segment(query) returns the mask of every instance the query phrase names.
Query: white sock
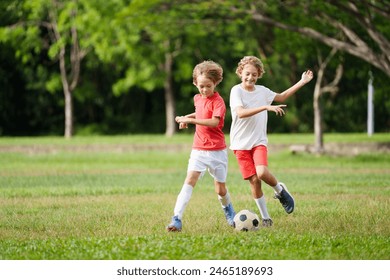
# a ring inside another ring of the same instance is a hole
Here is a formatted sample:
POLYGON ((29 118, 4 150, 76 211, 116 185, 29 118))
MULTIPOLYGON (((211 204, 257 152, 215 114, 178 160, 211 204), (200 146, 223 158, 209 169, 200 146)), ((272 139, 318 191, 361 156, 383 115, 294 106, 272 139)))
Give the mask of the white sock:
POLYGON ((275 185, 277 186, 271 186, 274 190, 275 192, 279 194, 282 190, 283 189, 279 182, 275 185))
POLYGON ((231 203, 229 192, 227 191, 225 195, 223 196, 218 195, 218 198, 223 208, 224 208, 231 203))
POLYGON ((254 199, 257 205, 261 215, 263 219, 270 219, 270 217, 268 213, 266 203, 265 197, 263 194, 263 196, 257 199, 254 199))
POLYGON ((192 185, 184 184, 177 198, 177 199, 174 210, 174 214, 176 217, 177 215, 179 219, 182 219, 183 214, 186 207, 192 195, 193 189, 192 185))

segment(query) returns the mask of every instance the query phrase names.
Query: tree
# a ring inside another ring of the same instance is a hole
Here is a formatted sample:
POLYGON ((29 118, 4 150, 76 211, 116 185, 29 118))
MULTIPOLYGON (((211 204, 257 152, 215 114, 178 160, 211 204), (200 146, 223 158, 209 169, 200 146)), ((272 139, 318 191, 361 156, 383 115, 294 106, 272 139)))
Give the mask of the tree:
MULTIPOLYGON (((277 23, 290 27, 308 28, 335 40, 352 44, 352 40, 340 29, 333 26, 330 18, 337 14, 337 20, 353 32, 378 55, 384 53, 354 16, 339 7, 354 3, 360 14, 364 3, 375 3, 370 6, 372 12, 364 11, 364 15, 369 17, 377 32, 388 38, 389 31, 386 19, 388 3, 384 1, 304 1, 288 0, 278 1, 220 0, 216 1, 194 0, 69 0, 31 0, 27 1, 3 0, 0 4, 0 46, 1 50, 0 107, 0 133, 7 135, 60 134, 65 118, 62 112, 65 105, 64 90, 61 74, 65 74, 68 87, 72 88, 72 81, 78 82, 71 92, 73 103, 71 108, 75 133, 121 133, 125 131, 133 133, 165 133, 170 136, 178 125, 174 123, 174 114, 183 114, 193 110, 192 97, 197 91, 192 84, 192 68, 203 60, 211 59, 220 63, 224 70, 224 80, 217 88, 226 102, 232 85, 238 81, 234 71, 241 56, 252 54, 259 56, 264 62, 267 73, 260 82, 275 90, 287 87, 298 79, 302 70, 307 67, 318 70, 332 47, 296 32, 254 19, 254 15, 263 15, 277 23), (80 56, 79 65, 72 66, 71 53, 75 36, 71 26, 76 27, 78 47, 80 56), (321 53, 319 63, 316 59, 316 48, 321 53), (56 25, 58 30, 58 36, 51 27, 56 25), (60 66, 63 57, 62 72, 60 66)), ((389 91, 385 73, 366 61, 337 48, 337 54, 326 67, 320 88, 326 87, 333 78, 340 56, 344 64, 343 82, 338 85, 342 93, 321 100, 324 111, 323 120, 324 130, 335 132, 362 131, 367 126, 364 112, 368 75, 371 70, 375 78, 375 102, 378 106, 375 111, 376 131, 388 131, 389 109, 387 96, 389 91), (343 110, 348 105, 348 111, 343 110)), ((288 113, 283 122, 271 115, 269 121, 271 132, 311 132, 314 120, 313 96, 305 93, 315 87, 312 83, 300 91, 301 97, 294 97, 288 100, 288 113)), ((230 118, 228 109, 225 126, 228 131, 230 118)))
MULTIPOLYGON (((129 62, 125 77, 118 82, 116 86, 119 94, 136 85, 149 90, 160 88, 164 89, 166 121, 165 135, 169 137, 175 133, 177 125, 174 120, 176 111, 175 82, 185 75, 191 82, 192 68, 202 59, 210 59, 211 56, 215 56, 215 47, 226 50, 223 44, 227 40, 226 37, 220 38, 224 42, 220 44, 218 37, 224 28, 229 29, 227 25, 220 25, 220 21, 225 21, 225 17, 221 17, 221 13, 226 13, 228 9, 221 9, 220 3, 215 3, 208 1, 169 1, 165 0, 137 1, 131 2, 118 16, 119 27, 138 37, 138 44, 131 44, 126 55, 129 62), (182 73, 176 71, 176 77, 173 76, 175 69, 185 69, 182 73)), ((124 42, 132 38, 120 36, 118 40, 124 42)), ((229 45, 231 51, 234 47, 229 45)), ((238 37, 238 31, 234 36, 238 37)))
MULTIPOLYGON (((173 136, 176 130, 175 115, 175 101, 173 87, 173 67, 174 59, 178 54, 180 50, 180 40, 176 40, 177 43, 174 51, 167 51, 165 54, 165 59, 163 65, 163 69, 166 74, 166 77, 164 83, 164 91, 166 115, 166 128, 165 135, 169 137, 173 136)), ((165 49, 170 49, 169 47, 172 42, 168 39, 165 43, 165 49)))
MULTIPOLYGON (((40 54, 44 51, 47 51, 47 55, 53 62, 58 62, 60 78, 65 101, 64 112, 65 116, 64 135, 67 139, 73 136, 73 93, 79 82, 82 60, 90 50, 91 46, 87 43, 82 47, 81 40, 79 22, 81 17, 85 18, 88 14, 83 8, 86 2, 82 0, 63 1, 59 0, 32 0, 21 3, 15 3, 19 1, 10 1, 8 7, 10 10, 15 9, 22 9, 20 16, 15 23, 9 25, 3 29, 3 40, 13 40, 14 44, 24 46, 18 48, 17 52, 24 63, 28 63, 32 58, 33 54, 40 54)), ((51 87, 57 78, 54 74, 51 80, 45 83, 47 87, 51 87)))
MULTIPOLYGON (((337 51, 347 53, 364 61, 380 70, 390 77, 390 43, 389 39, 390 31, 387 27, 390 16, 390 4, 386 1, 378 1, 366 0, 362 1, 348 0, 329 0, 325 1, 280 1, 276 4, 270 1, 261 1, 253 3, 245 13, 250 15, 253 20, 267 25, 296 33, 320 42, 333 49, 330 54, 324 61, 320 56, 318 62, 319 66, 314 94, 313 105, 314 110, 315 152, 319 153, 323 152, 322 123, 322 114, 319 100, 323 93, 328 92, 335 94, 338 90, 338 83, 341 78, 343 70, 342 64, 338 65, 333 81, 325 85, 324 74, 330 59, 337 51)), ((232 10, 240 14, 244 11, 233 7, 232 10)))
POLYGON ((53 51, 51 57, 58 57, 61 78, 65 102, 65 129, 64 136, 70 139, 73 135, 73 98, 72 93, 78 84, 80 75, 80 68, 81 60, 84 58, 88 51, 87 49, 81 49, 80 47, 78 35, 78 29, 76 23, 77 11, 78 13, 77 0, 68 2, 68 7, 65 5, 54 0, 50 3, 50 7, 48 13, 48 21, 43 21, 42 24, 47 30, 51 41, 53 51), (67 41, 70 47, 69 60, 66 59, 66 53, 67 41), (62 21, 59 26, 58 19, 62 21), (67 18, 64 20, 60 19, 63 17, 67 18), (68 62, 70 66, 67 67, 68 62))
POLYGON ((324 152, 323 140, 322 117, 322 111, 320 103, 320 99, 323 94, 326 93, 336 94, 339 90, 338 86, 337 86, 342 76, 343 70, 343 65, 341 64, 338 65, 333 81, 328 84, 324 85, 326 69, 330 61, 336 53, 337 51, 334 47, 324 61, 320 53, 318 55, 318 62, 319 68, 317 72, 317 76, 315 85, 313 102, 314 116, 314 128, 315 138, 314 153, 320 154, 324 152))
POLYGON ((116 20, 118 29, 116 39, 121 46, 126 45, 124 55, 128 60, 123 63, 122 67, 126 68, 125 76, 114 85, 114 90, 118 96, 135 85, 150 91, 160 87, 164 88, 164 93, 166 117, 166 127, 165 136, 171 136, 176 132, 175 113, 175 103, 173 81, 173 70, 174 58, 180 53, 181 41, 181 29, 174 28, 172 19, 175 18, 175 10, 169 9, 170 4, 163 1, 133 1, 125 7, 122 12, 118 14, 116 20), (131 36, 123 36, 127 31, 131 36))
POLYGON ((390 18, 390 5, 388 1, 358 0, 328 0, 324 1, 289 1, 284 5, 295 8, 290 10, 297 10, 313 21, 312 26, 306 26, 298 25, 303 22, 288 23, 281 17, 274 17, 275 13, 269 12, 265 9, 262 1, 256 3, 252 5, 248 13, 252 16, 253 20, 298 33, 318 41, 330 47, 350 54, 363 60, 381 70, 390 77, 390 42, 389 40, 390 30, 386 27, 390 18))

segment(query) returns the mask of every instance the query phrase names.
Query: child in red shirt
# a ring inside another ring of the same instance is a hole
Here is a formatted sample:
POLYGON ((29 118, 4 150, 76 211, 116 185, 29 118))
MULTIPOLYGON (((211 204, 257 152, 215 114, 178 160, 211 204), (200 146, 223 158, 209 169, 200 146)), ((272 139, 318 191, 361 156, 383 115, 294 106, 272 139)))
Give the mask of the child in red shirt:
POLYGON ((215 91, 215 87, 223 80, 223 70, 220 65, 212 61, 205 61, 195 66, 193 73, 193 84, 198 88, 199 92, 194 97, 195 112, 185 116, 179 116, 174 119, 179 123, 179 129, 187 128, 189 124, 194 124, 196 127, 191 155, 189 161, 187 171, 187 175, 181 190, 177 198, 171 223, 167 227, 167 231, 181 231, 182 227, 182 217, 185 209, 192 195, 193 190, 199 178, 201 178, 207 169, 214 180, 215 191, 217 194, 227 221, 230 226, 235 226, 233 221, 235 214, 226 185, 228 155, 223 130, 226 107, 223 98, 215 91))

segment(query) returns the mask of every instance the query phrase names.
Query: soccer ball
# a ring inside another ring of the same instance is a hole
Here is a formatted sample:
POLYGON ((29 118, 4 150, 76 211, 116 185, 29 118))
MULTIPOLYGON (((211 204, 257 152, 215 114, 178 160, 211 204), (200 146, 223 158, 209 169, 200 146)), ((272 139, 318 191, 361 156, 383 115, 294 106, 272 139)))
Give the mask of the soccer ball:
POLYGON ((246 210, 242 210, 235 215, 234 220, 234 226, 235 230, 240 231, 255 231, 259 229, 260 220, 257 214, 249 210, 244 209, 246 210))

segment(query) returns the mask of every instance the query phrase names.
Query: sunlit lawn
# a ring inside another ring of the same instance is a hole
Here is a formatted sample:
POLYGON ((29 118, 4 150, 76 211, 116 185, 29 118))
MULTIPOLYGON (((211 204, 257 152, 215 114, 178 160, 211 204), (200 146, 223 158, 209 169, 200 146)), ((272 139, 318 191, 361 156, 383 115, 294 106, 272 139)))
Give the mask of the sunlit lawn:
MULTIPOLYGON (((287 184, 296 199, 296 208, 293 214, 287 216, 277 200, 272 199, 271 188, 264 186, 270 213, 274 221, 274 227, 246 233, 236 232, 227 225, 213 188, 211 176, 206 175, 197 185, 183 219, 183 231, 179 233, 166 233, 165 228, 171 217, 175 201, 184 179, 192 139, 192 135, 179 135, 171 139, 160 136, 141 135, 113 137, 77 137, 71 140, 53 137, 31 138, 0 138, 0 259, 251 259, 388 259, 390 252, 389 240, 390 234, 390 159, 387 153, 373 153, 347 157, 319 156, 304 154, 292 155, 287 148, 269 154, 270 168, 279 179, 287 184), (136 149, 132 149, 129 144, 138 145, 136 149)), ((230 153, 228 184, 236 210, 245 209, 256 210, 247 182, 241 179, 234 156, 230 153)), ((358 135, 327 135, 328 142, 390 142, 390 136, 380 135, 374 140, 362 134, 358 135)), ((270 137, 270 143, 285 143, 306 144, 312 142, 313 135, 276 135, 270 137)))

